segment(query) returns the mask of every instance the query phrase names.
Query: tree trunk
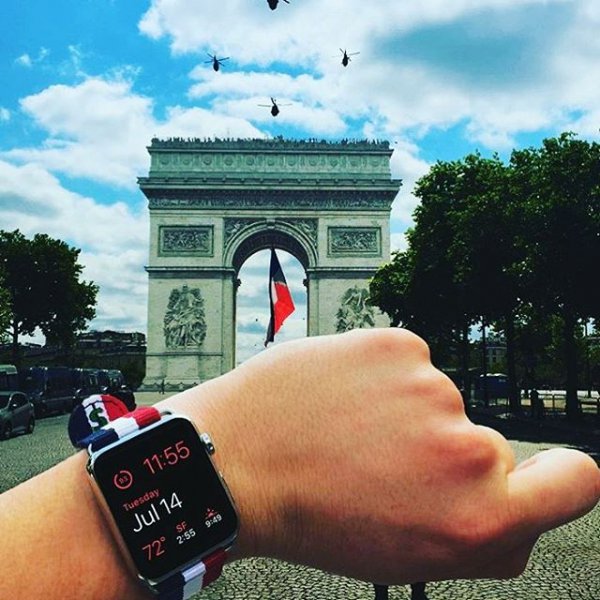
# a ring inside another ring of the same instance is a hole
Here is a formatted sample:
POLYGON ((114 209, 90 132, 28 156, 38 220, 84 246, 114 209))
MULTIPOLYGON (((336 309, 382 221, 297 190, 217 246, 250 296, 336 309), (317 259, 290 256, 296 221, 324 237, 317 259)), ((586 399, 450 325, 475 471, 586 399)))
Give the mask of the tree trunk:
POLYGON ((488 375, 487 345, 486 336, 486 328, 485 317, 482 317, 482 368, 483 382, 482 380, 483 389, 482 387, 484 405, 486 408, 489 407, 489 395, 487 375, 488 375))
POLYGON ((506 340, 506 355, 509 401, 509 410, 511 414, 519 415, 522 411, 520 392, 516 379, 515 348, 515 337, 514 316, 511 311, 506 317, 506 324, 505 328, 506 340))
POLYGON ((469 369, 469 356, 470 352, 469 339, 469 328, 468 323, 464 323, 461 328, 460 345, 460 361, 462 377, 462 386, 461 390, 466 414, 469 415, 469 405, 471 389, 471 385, 469 369))
POLYGON ((576 420, 581 416, 581 412, 577 394, 578 383, 577 380, 577 351, 575 337, 576 318, 566 309, 563 316, 564 324, 565 358, 566 374, 566 412, 568 420, 576 420))
POLYGON ((18 323, 15 318, 12 323, 11 340, 11 345, 12 363, 18 368, 20 368, 21 364, 19 349, 18 334, 18 323))

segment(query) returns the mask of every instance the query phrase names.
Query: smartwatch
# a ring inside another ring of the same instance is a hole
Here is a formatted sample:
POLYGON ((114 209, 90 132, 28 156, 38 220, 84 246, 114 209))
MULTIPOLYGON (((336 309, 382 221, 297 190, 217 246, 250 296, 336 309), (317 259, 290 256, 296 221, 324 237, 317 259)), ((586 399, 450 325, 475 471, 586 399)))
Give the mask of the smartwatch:
POLYGON ((211 460, 214 446, 208 434, 200 434, 188 418, 149 407, 142 407, 107 424, 82 440, 79 445, 87 448, 89 457, 87 468, 97 497, 107 516, 118 544, 133 564, 139 578, 162 600, 184 600, 219 577, 229 549, 235 541, 239 527, 239 518, 233 501, 223 478, 211 460))

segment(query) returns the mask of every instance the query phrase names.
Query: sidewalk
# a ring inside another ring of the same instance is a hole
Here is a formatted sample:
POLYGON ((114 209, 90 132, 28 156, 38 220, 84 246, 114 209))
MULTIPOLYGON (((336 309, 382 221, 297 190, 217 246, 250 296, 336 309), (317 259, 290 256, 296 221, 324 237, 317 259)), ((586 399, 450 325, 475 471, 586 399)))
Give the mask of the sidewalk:
POLYGON ((526 413, 516 416, 506 412, 506 406, 490 406, 489 408, 472 406, 470 410, 470 417, 473 422, 495 429, 509 439, 539 443, 553 443, 581 449, 588 452, 600 463, 600 420, 594 415, 586 415, 580 422, 569 422, 564 415, 555 415, 548 413, 543 419, 537 420, 533 419, 526 413))
POLYGON ((161 394, 157 391, 150 392, 135 392, 136 404, 142 406, 149 406, 154 404, 171 396, 179 392, 166 392, 163 394, 161 394))

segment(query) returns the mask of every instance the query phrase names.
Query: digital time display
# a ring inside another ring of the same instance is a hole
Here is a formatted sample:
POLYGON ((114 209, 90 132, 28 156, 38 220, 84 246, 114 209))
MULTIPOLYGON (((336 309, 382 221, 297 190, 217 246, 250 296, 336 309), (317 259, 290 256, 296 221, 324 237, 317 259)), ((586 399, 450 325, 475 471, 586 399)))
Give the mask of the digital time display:
POLYGON ((214 549, 231 545, 237 533, 238 519, 234 506, 223 485, 193 424, 184 417, 167 416, 160 422, 141 430, 138 435, 115 446, 100 450, 90 466, 90 470, 105 498, 118 528, 140 574, 146 579, 157 581, 177 568, 209 553, 214 549))

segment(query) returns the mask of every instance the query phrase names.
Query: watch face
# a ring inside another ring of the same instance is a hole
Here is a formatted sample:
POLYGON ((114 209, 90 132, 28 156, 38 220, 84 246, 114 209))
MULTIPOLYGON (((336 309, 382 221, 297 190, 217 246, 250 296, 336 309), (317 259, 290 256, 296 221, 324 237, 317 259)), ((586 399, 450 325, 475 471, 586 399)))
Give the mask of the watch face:
POLYGON ((108 504, 117 526, 141 576, 150 580, 157 580, 189 562, 207 554, 214 549, 231 545, 237 532, 238 522, 236 511, 192 423, 182 417, 168 417, 156 426, 149 426, 134 437, 97 453, 91 466, 92 473, 108 504))

